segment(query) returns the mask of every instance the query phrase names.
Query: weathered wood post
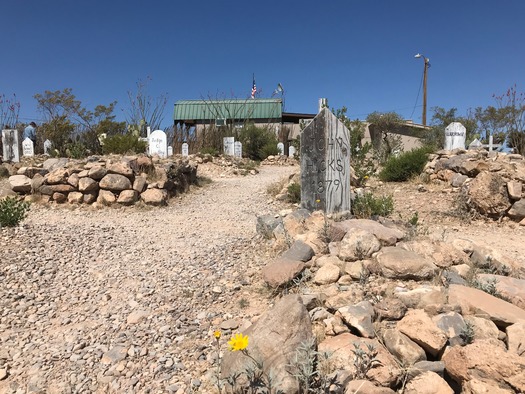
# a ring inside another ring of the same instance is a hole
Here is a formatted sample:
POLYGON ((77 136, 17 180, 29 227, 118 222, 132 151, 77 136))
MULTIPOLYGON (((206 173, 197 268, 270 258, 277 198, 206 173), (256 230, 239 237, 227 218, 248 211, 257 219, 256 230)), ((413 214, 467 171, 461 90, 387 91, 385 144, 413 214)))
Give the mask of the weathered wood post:
POLYGON ((333 213, 349 211, 351 206, 350 187, 350 132, 338 118, 327 108, 323 108, 307 127, 303 131, 301 135, 301 206, 311 211, 320 209, 327 213, 333 213))

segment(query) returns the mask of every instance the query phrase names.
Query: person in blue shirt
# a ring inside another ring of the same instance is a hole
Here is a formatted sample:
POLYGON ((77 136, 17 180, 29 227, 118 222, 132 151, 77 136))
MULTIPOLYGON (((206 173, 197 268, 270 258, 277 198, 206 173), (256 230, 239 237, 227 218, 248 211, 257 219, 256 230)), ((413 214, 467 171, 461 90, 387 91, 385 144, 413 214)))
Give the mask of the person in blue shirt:
POLYGON ((24 130, 23 136, 23 140, 25 140, 27 138, 31 139, 34 142, 32 143, 36 143, 36 124, 35 122, 31 122, 24 130))

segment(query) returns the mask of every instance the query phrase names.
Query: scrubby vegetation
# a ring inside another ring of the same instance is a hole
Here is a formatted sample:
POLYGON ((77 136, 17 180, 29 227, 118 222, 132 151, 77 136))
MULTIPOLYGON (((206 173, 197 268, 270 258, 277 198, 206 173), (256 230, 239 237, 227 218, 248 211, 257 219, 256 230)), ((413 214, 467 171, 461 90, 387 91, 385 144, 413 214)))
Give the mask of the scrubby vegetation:
POLYGON ((0 227, 14 227, 18 225, 25 217, 29 209, 29 205, 27 202, 21 201, 14 197, 6 197, 0 201, 0 227))
POLYGON ((423 171, 424 167, 428 160, 429 148, 425 147, 416 149, 403 153, 396 157, 394 156, 390 156, 379 174, 379 178, 384 181, 393 182, 399 182, 406 181, 415 175, 419 174, 423 171))
POLYGON ((394 208, 393 196, 374 196, 370 191, 360 196, 356 196, 351 206, 352 212, 357 218, 370 218, 373 216, 382 216, 387 217, 393 212, 394 208))

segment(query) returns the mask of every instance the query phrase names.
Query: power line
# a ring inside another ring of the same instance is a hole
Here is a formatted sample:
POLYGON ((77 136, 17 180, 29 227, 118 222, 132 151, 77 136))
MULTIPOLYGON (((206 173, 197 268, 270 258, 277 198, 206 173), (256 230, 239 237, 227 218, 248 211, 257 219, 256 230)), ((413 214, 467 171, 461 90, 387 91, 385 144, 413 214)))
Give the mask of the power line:
POLYGON ((424 77, 424 71, 423 71, 420 82, 420 86, 419 87, 418 92, 414 106, 414 107, 410 116, 411 120, 412 118, 414 113, 417 105, 420 94, 423 81, 424 77))

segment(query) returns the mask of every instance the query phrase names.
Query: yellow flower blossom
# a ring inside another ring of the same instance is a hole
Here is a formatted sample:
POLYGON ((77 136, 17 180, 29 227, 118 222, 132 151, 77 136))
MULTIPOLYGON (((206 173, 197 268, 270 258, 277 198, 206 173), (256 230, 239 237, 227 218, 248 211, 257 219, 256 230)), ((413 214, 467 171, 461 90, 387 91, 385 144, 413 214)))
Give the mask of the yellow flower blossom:
POLYGON ((217 330, 215 330, 213 334, 213 335, 216 339, 220 339, 221 337, 221 331, 217 330))
POLYGON ((249 340, 248 336, 244 336, 240 333, 236 333, 228 342, 229 347, 231 351, 237 351, 247 349, 249 340))
POLYGON ((317 198, 316 203, 320 203, 321 201, 322 200, 318 199, 317 198))

